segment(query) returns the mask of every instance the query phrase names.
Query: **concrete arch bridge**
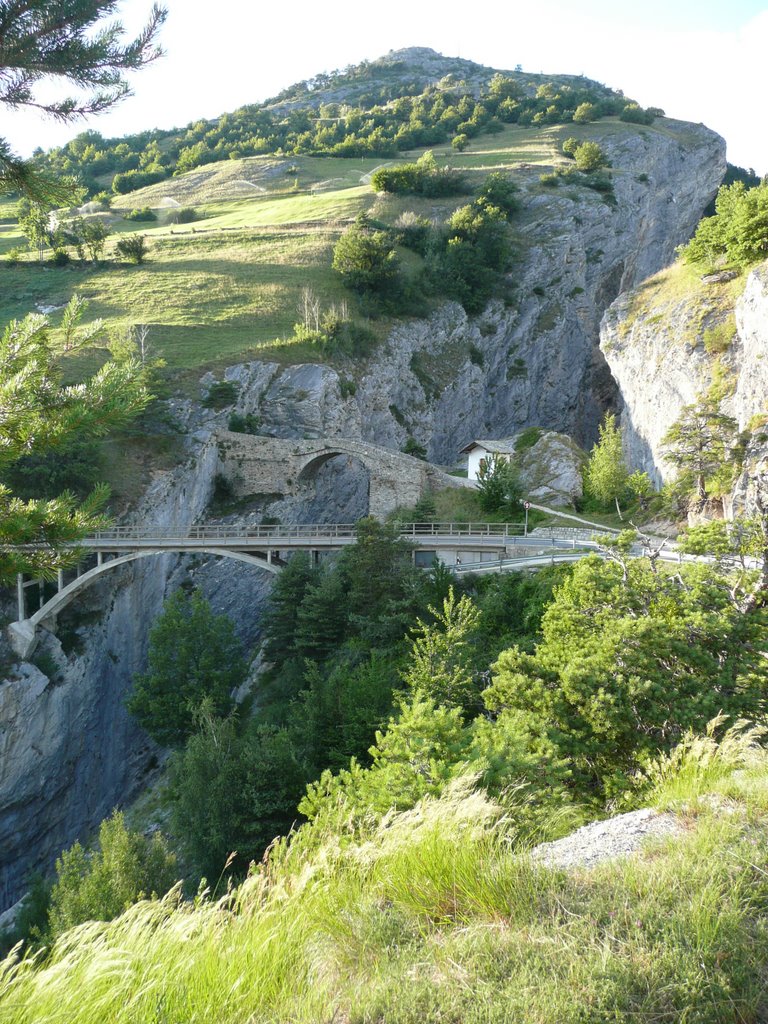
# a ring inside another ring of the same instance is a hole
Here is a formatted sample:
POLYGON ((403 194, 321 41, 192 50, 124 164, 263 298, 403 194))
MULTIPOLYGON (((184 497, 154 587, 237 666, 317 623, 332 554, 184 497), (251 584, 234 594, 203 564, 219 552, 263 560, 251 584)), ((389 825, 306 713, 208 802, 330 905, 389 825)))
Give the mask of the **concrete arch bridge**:
MULTIPOLYGON (((36 646, 38 626, 55 630, 56 617, 87 587, 112 570, 141 558, 172 553, 195 553, 231 558, 268 572, 278 573, 292 551, 305 550, 317 561, 323 552, 338 551, 356 541, 356 525, 350 524, 254 526, 250 527, 215 525, 143 530, 137 527, 119 527, 99 532, 81 542, 79 547, 92 565, 75 570, 74 579, 59 573, 56 593, 46 600, 40 581, 17 578, 18 617, 7 629, 16 654, 28 658, 36 646), (39 587, 39 605, 33 612, 28 609, 27 592, 30 587, 39 587)), ((587 530, 549 528, 529 534, 523 524, 438 523, 400 523, 398 535, 412 545, 415 565, 429 567, 437 559, 458 572, 524 571, 559 562, 577 559, 597 550, 598 545, 587 530)), ((667 557, 676 559, 680 556, 670 551, 667 557)), ((644 550, 638 545, 637 556, 644 550)))

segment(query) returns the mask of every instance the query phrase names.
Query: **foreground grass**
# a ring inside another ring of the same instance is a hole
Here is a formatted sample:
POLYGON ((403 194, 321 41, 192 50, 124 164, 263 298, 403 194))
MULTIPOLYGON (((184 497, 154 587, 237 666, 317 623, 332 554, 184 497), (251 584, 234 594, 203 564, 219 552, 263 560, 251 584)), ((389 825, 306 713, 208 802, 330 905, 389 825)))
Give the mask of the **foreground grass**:
POLYGON ((710 738, 694 741, 649 775, 643 796, 685 809, 686 834, 635 858, 568 875, 536 865, 515 847, 512 820, 466 782, 409 812, 349 833, 344 829, 281 849, 239 889, 216 902, 183 903, 173 893, 163 901, 138 903, 115 922, 86 924, 60 938, 47 960, 7 960, 0 970, 0 1020, 9 1024, 213 1022, 228 1024, 275 1021, 416 1022, 591 1022, 670 1021, 707 1024, 765 1021, 768 1007, 765 979, 768 897, 768 764, 749 738, 737 737, 721 749, 710 738))

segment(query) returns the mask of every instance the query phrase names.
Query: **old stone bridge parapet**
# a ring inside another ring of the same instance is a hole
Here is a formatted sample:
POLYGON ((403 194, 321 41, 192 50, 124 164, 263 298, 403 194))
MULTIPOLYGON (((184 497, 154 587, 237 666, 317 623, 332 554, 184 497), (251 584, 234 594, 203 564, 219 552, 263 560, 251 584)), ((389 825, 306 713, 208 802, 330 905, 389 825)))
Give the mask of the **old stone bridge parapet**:
POLYGON ((398 507, 414 505, 427 490, 448 486, 463 486, 462 482, 429 464, 407 455, 361 441, 338 438, 284 439, 224 431, 217 433, 219 452, 219 471, 237 497, 250 495, 297 496, 313 486, 315 477, 321 466, 336 456, 353 456, 364 465, 369 475, 369 514, 381 519, 398 507))

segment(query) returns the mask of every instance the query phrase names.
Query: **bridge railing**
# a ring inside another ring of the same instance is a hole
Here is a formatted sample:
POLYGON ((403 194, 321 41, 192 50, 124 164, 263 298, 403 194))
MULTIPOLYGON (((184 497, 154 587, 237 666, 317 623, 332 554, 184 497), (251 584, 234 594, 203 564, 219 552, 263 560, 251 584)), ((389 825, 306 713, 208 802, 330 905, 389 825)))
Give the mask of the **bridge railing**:
MULTIPOLYGON (((162 541, 187 541, 262 540, 276 545, 280 540, 299 539, 350 539, 356 536, 356 524, 302 524, 241 526, 237 525, 217 524, 213 525, 171 526, 160 528, 144 528, 136 526, 117 526, 95 532, 86 539, 86 543, 95 546, 99 544, 162 541)), ((397 523, 396 528, 400 536, 406 538, 431 536, 437 538, 464 537, 500 537, 522 536, 525 531, 523 524, 477 523, 397 523)))

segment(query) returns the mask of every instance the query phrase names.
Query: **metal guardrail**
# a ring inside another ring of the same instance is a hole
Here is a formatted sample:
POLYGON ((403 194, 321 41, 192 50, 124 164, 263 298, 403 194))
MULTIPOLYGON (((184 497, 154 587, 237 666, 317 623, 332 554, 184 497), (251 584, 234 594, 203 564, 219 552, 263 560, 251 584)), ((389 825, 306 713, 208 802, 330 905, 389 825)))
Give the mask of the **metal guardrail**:
MULTIPOLYGON (((86 547, 118 542, 187 541, 207 541, 240 540, 247 542, 262 540, 272 543, 282 540, 329 539, 351 539, 357 536, 356 524, 291 524, 246 527, 223 525, 204 525, 147 529, 129 526, 120 526, 94 532, 82 542, 86 547)), ((398 536, 405 538, 498 537, 501 538, 524 536, 524 524, 472 523, 397 523, 398 536)))

